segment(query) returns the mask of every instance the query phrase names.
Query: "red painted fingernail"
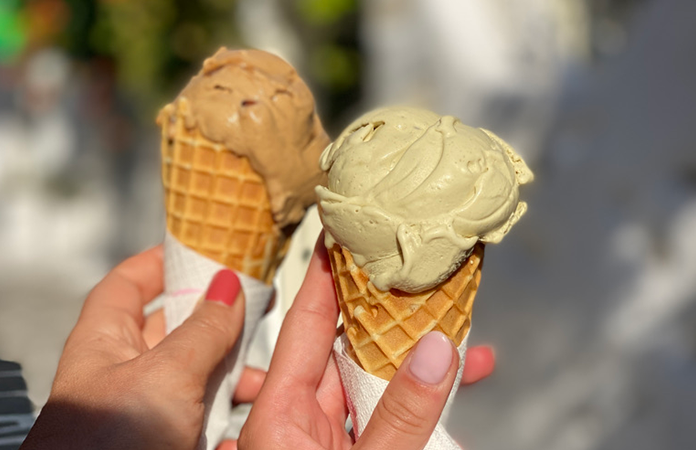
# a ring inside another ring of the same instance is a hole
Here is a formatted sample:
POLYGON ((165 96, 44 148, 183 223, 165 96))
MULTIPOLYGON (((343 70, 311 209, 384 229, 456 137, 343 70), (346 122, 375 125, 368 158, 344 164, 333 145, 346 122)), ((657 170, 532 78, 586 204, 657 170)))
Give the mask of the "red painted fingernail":
POLYGON ((223 269, 216 273, 211 282, 205 296, 205 300, 219 302, 229 306, 233 305, 239 293, 241 286, 238 276, 232 271, 228 269, 223 269))

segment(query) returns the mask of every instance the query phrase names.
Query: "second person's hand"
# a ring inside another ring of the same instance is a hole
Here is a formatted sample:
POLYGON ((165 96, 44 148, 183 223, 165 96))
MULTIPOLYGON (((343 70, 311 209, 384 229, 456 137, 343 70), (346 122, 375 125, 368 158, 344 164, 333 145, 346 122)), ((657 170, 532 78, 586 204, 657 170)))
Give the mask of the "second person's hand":
POLYGON ((266 381, 236 444, 240 450, 266 449, 270 450, 289 449, 391 449, 416 450, 424 447, 437 423, 456 376, 460 356, 450 340, 440 333, 434 332, 425 336, 403 363, 388 386, 360 439, 356 443, 344 428, 348 413, 337 367, 332 355, 332 348, 339 311, 337 303, 327 254, 320 238, 311 261, 305 280, 284 322, 266 381))

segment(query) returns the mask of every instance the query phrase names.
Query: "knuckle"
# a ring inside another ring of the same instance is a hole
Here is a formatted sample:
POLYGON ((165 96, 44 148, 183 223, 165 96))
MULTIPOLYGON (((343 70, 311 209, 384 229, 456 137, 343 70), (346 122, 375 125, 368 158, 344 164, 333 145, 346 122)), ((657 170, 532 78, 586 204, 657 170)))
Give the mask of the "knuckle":
POLYGON ((418 406, 417 402, 410 397, 403 397, 392 395, 384 395, 376 411, 380 419, 391 427, 397 432, 409 435, 416 435, 426 429, 429 421, 418 406))
POLYGON ((290 309, 287 314, 293 320, 291 321, 306 323, 332 323, 337 322, 337 317, 334 316, 333 313, 325 308, 322 308, 316 305, 299 305, 290 309))
POLYGON ((158 349, 158 351, 145 353, 141 358, 148 367, 150 372, 158 378, 167 379, 166 374, 173 370, 179 373, 189 366, 192 356, 192 350, 187 348, 176 349, 176 351, 167 347, 158 349))
MULTIPOLYGON (((137 370, 132 373, 148 374, 139 378, 136 384, 140 386, 143 396, 149 395, 153 392, 176 392, 178 399, 190 400, 199 398, 204 394, 203 388, 193 375, 189 372, 191 358, 189 350, 184 350, 185 355, 179 354, 175 355, 168 353, 152 352, 146 357, 140 357, 133 361, 137 364, 137 370), (171 375, 176 372, 176 376, 171 375)), ((192 414, 198 412, 189 405, 186 410, 192 414)))
POLYGON ((231 333, 229 325, 218 316, 211 315, 199 316, 194 323, 197 332, 207 338, 215 339, 222 335, 226 336, 231 333))

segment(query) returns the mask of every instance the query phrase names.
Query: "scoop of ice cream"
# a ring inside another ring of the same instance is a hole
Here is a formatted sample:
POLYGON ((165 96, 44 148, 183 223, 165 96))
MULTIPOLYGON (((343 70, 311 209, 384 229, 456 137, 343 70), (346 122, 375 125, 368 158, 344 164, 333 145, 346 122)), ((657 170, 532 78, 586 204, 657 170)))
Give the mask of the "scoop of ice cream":
POLYGON ((524 162, 507 143, 489 131, 464 125, 458 119, 415 108, 392 107, 369 112, 352 123, 321 156, 321 168, 328 173, 328 187, 318 186, 316 190, 320 203, 320 212, 326 233, 327 248, 337 243, 351 252, 357 265, 365 270, 373 284, 383 292, 393 288, 412 293, 420 292, 436 286, 448 278, 468 255, 476 242, 498 243, 526 210, 526 203, 519 201, 519 185, 531 182, 533 175, 524 162))
MULTIPOLYGON (((258 50, 230 50, 222 48, 213 56, 205 60, 202 70, 194 76, 175 101, 185 98, 190 106, 185 122, 188 128, 198 127, 203 135, 212 141, 221 143, 236 154, 248 158, 253 169, 263 177, 265 181, 275 222, 282 227, 299 222, 308 206, 314 203, 314 186, 325 183, 325 176, 316 164, 321 152, 330 142, 316 114, 313 96, 294 68, 277 56, 258 50)), ((162 110, 159 120, 167 120, 168 111, 176 111, 171 105, 162 110)))

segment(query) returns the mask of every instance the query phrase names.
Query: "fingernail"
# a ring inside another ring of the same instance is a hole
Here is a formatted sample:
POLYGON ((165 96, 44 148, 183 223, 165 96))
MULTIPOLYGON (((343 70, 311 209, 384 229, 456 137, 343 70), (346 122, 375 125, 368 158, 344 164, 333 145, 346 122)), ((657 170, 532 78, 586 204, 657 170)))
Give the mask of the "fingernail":
POLYGON ((216 273, 211 282, 205 296, 205 300, 219 302, 229 306, 233 305, 238 295, 241 288, 240 282, 238 277, 232 270, 224 269, 216 273))
POLYGON ((415 349, 409 365, 409 369, 414 376, 425 384, 438 384, 442 382, 446 376, 452 361, 452 349, 453 345, 447 336, 440 332, 433 331, 429 333, 420 340, 415 349))

